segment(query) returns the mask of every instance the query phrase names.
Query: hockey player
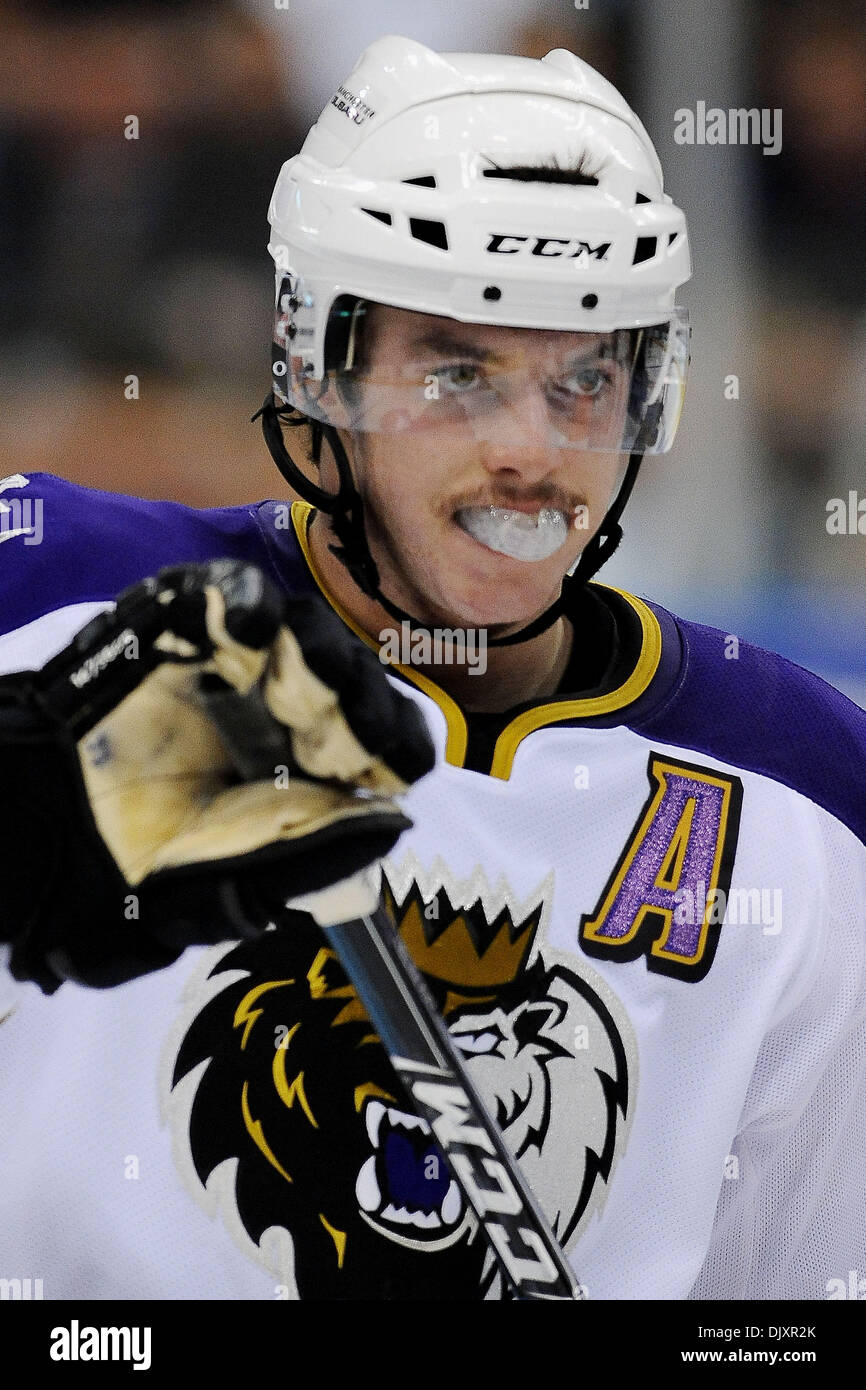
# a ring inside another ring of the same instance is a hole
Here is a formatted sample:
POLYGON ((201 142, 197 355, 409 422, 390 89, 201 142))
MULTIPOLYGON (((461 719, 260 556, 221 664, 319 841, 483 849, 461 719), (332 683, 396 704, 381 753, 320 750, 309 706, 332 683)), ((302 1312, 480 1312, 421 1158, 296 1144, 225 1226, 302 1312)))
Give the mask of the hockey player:
POLYGON ((838 693, 792 664, 591 579, 620 539, 619 518, 642 457, 670 447, 682 400, 688 333, 675 293, 690 274, 685 218, 664 192, 658 160, 641 123, 608 82, 563 49, 536 60, 438 53, 392 37, 368 49, 279 179, 270 211, 277 284, 273 390, 262 412, 267 441, 300 501, 205 512, 86 490, 47 476, 4 480, 21 524, 6 537, 0 723, 5 774, 1 853, 11 988, 1 1029, 2 1271, 43 1271, 45 1298, 501 1297, 479 1236, 427 1130, 411 1114, 368 1018, 315 923, 281 904, 380 862, 387 907, 590 1298, 826 1298, 866 1249, 861 1160, 866 1141, 865 716, 838 693), (244 776, 217 729, 226 685, 248 702, 250 736, 286 733, 268 749, 274 776, 244 776), (41 505, 43 543, 27 547, 26 501, 41 505))

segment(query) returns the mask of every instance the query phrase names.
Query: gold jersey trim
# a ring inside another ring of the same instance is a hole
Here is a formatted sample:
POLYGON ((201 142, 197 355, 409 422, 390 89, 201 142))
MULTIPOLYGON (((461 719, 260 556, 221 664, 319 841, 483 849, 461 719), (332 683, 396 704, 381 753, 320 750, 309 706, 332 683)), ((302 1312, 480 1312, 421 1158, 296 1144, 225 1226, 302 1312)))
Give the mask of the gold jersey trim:
POLYGON ((654 612, 637 597, 611 585, 599 585, 619 594, 635 611, 641 624, 641 651, 632 672, 623 684, 601 696, 557 700, 542 704, 520 714, 510 721, 496 740, 491 766, 491 775, 508 780, 518 746, 529 734, 547 725, 575 719, 588 719, 612 713, 634 702, 645 692, 657 671, 662 652, 662 638, 660 626, 654 612))

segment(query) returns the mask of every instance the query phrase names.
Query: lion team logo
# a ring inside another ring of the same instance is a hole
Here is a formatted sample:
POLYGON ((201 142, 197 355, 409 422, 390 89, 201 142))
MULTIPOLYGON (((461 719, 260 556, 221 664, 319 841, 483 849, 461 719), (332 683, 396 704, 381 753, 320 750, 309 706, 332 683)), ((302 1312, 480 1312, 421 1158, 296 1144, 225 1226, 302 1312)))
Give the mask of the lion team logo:
MULTIPOLYGON (((322 933, 306 914, 297 913, 289 924, 224 951, 190 996, 190 1018, 174 1060, 168 1106, 182 1168, 196 1197, 211 1204, 220 1186, 223 1216, 243 1247, 304 1298, 500 1298, 501 1289, 477 1226, 426 1125, 413 1112, 369 1019, 322 933)), ((564 1248, 568 1250, 593 1212, 601 1208, 633 1112, 637 1054, 632 1029, 606 982, 545 941, 551 880, 528 901, 518 903, 504 882, 493 891, 480 871, 468 882, 456 882, 440 862, 427 875, 411 855, 398 867, 385 863, 385 901, 501 1129, 564 1248)))

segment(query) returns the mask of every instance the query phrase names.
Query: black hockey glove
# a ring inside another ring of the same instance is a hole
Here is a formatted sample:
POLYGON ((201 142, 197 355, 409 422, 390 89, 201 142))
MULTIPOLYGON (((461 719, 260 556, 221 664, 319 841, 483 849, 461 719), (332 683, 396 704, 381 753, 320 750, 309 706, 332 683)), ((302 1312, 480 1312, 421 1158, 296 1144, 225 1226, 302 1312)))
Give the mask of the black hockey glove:
POLYGON ((433 766, 433 750, 418 707, 390 685, 377 658, 319 598, 286 598, 255 568, 231 560, 164 570, 121 594, 115 611, 98 616, 41 671, 0 677, 0 752, 4 777, 0 807, 0 942, 11 943, 10 972, 52 994, 65 979, 104 988, 169 964, 190 944, 209 944, 257 933, 287 900, 339 883, 384 855, 410 823, 393 798, 433 766))

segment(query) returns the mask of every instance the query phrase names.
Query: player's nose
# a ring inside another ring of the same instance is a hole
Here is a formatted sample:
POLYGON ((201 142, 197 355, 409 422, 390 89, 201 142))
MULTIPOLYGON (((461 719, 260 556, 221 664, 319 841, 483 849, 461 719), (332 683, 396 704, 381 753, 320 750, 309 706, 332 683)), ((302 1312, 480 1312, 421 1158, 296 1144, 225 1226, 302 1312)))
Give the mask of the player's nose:
POLYGON ((534 481, 556 471, 562 460, 561 438, 551 418, 549 406, 540 390, 528 388, 511 398, 506 407, 496 412, 496 420, 486 419, 481 451, 483 464, 489 472, 512 471, 526 481, 534 481))

